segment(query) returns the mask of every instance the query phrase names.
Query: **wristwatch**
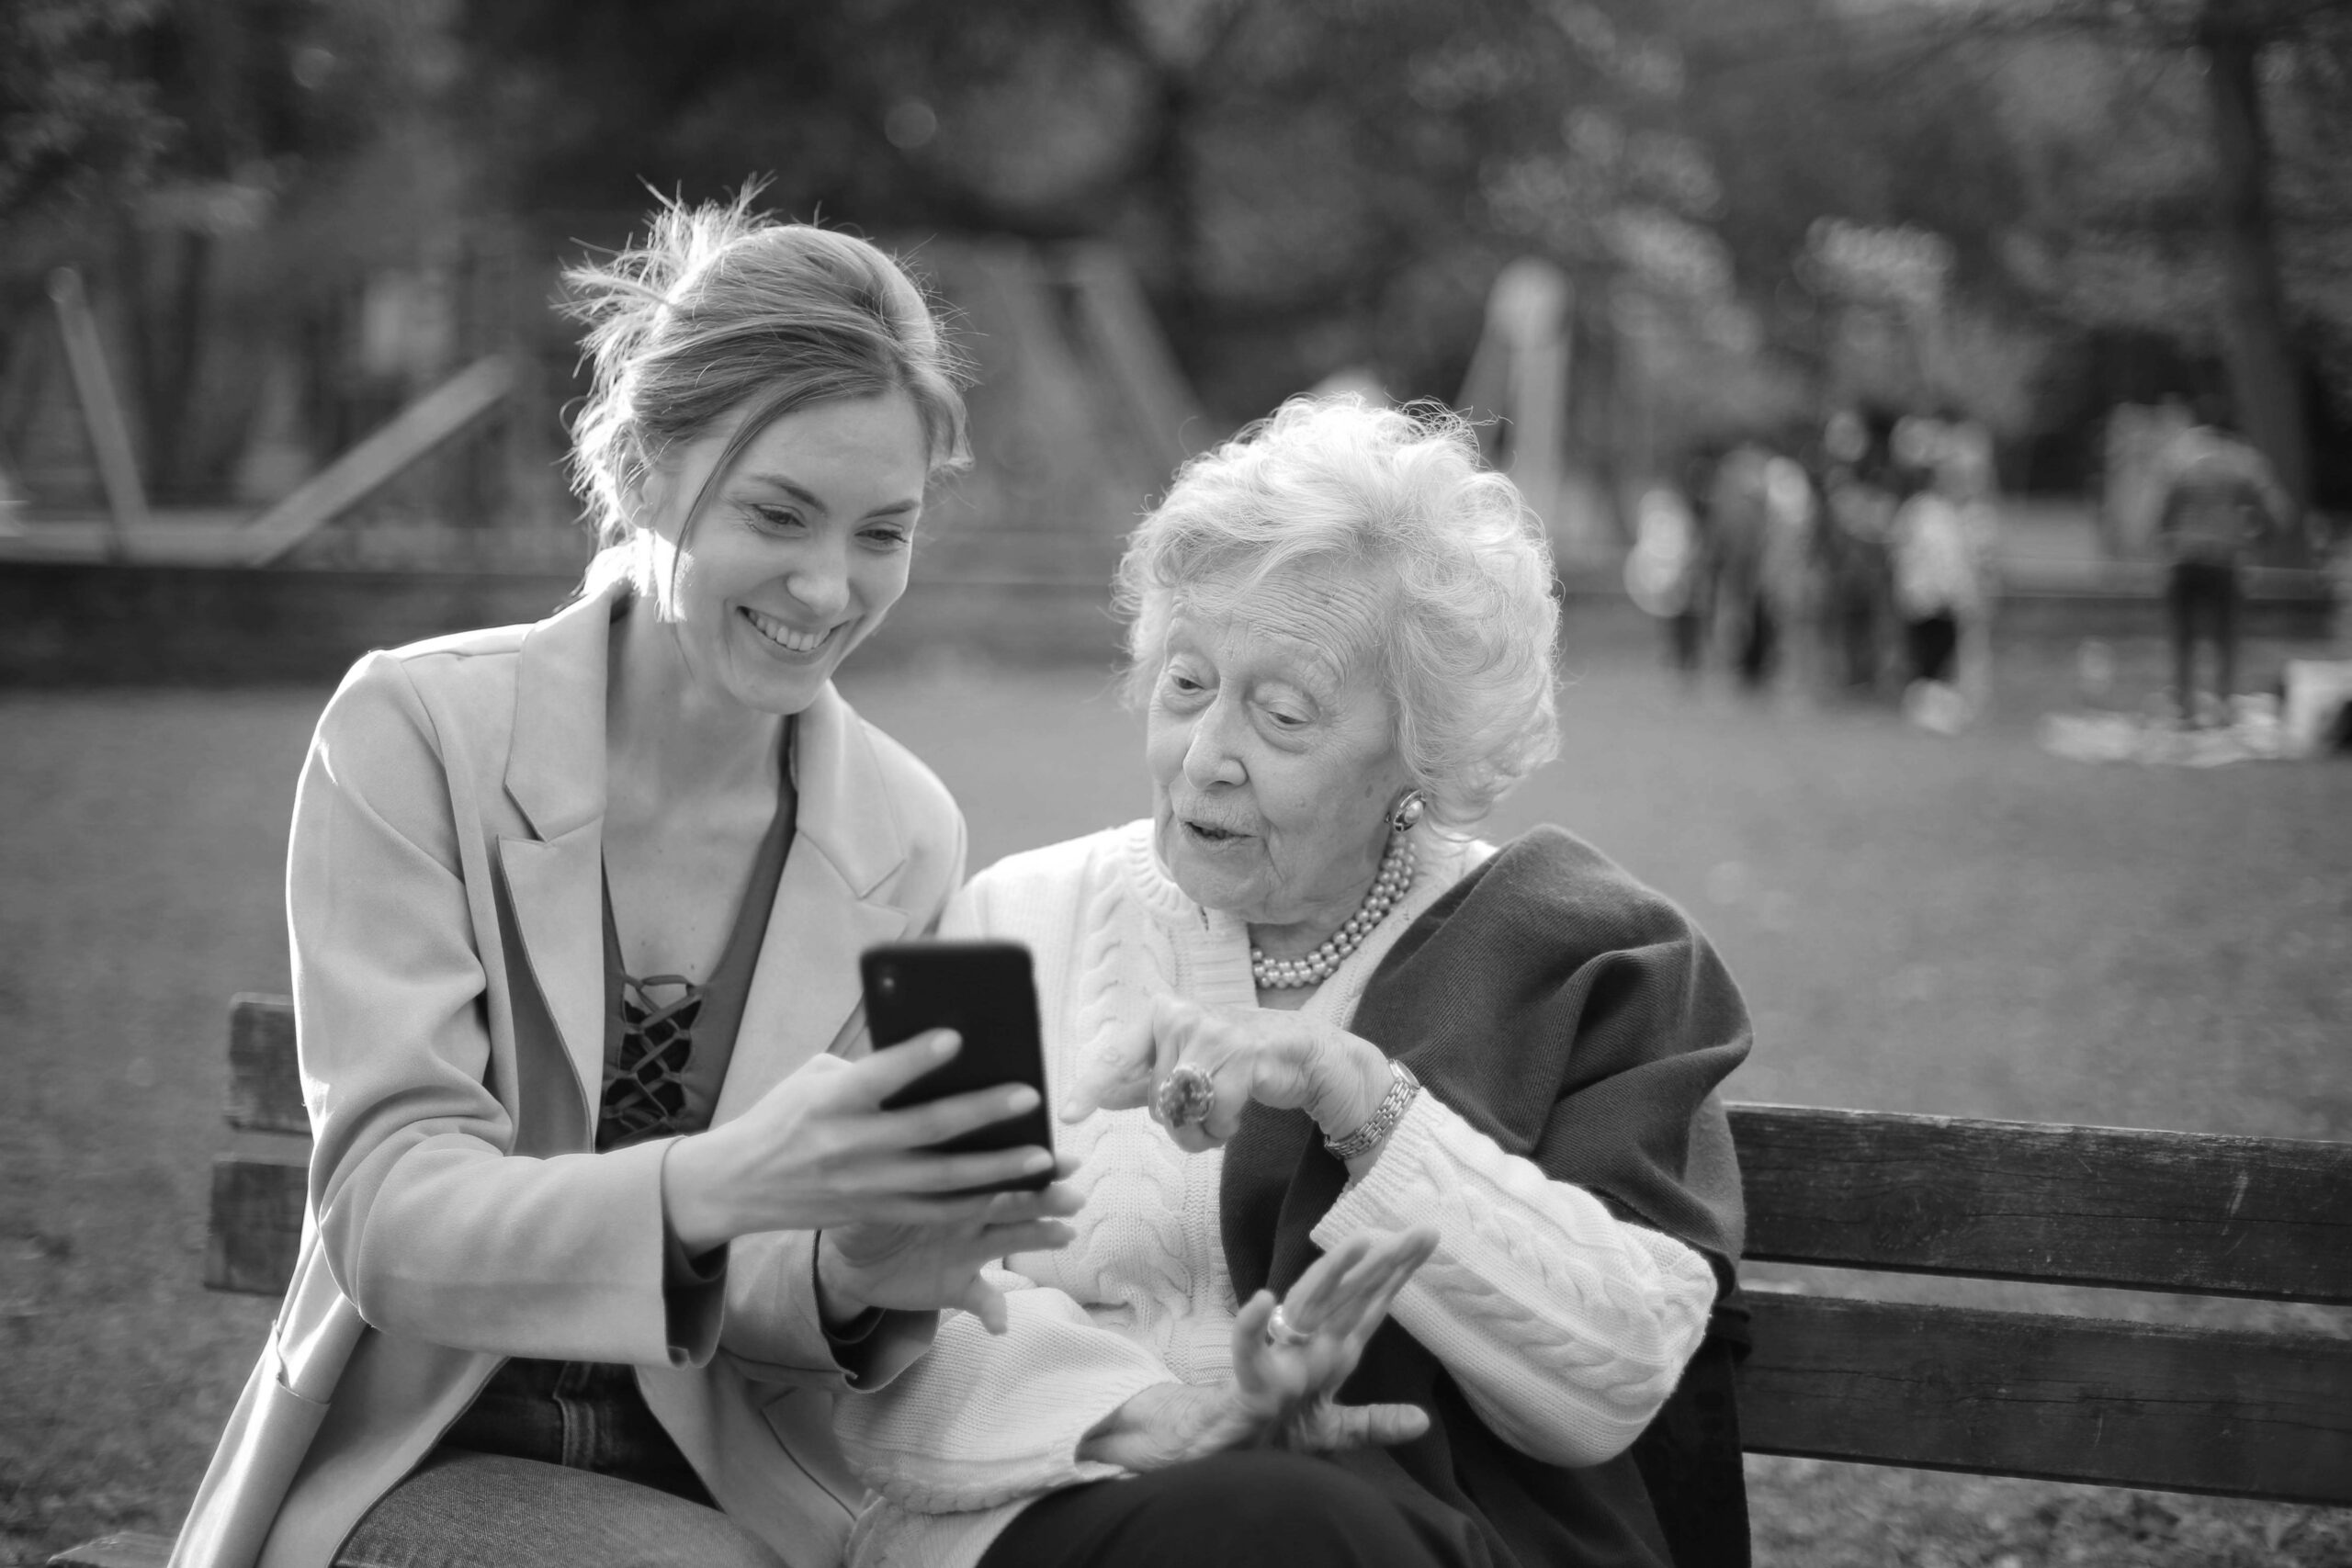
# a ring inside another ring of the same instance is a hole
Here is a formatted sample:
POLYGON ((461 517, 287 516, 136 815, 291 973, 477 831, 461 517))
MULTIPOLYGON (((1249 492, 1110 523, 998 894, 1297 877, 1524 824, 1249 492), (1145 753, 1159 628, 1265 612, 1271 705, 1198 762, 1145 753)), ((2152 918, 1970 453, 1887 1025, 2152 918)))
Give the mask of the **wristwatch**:
POLYGON ((1325 1146, 1329 1153, 1344 1163, 1374 1150, 1393 1131, 1420 1090, 1419 1079, 1401 1062, 1392 1057, 1388 1062, 1392 1084, 1370 1118, 1353 1132, 1341 1138, 1326 1138, 1325 1146))

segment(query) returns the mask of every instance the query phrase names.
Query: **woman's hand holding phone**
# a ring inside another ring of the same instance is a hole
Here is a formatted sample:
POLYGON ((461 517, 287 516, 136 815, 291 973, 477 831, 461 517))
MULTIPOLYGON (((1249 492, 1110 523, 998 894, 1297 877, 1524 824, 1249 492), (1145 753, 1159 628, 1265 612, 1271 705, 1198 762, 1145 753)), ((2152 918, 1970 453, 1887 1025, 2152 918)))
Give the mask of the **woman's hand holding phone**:
POLYGON ((821 1233, 816 1266, 820 1307, 829 1322, 843 1322, 870 1306, 910 1311, 951 1306, 969 1312, 992 1334, 1003 1334, 1008 1325, 1002 1292, 979 1274, 982 1266, 1012 1253, 1058 1249, 1074 1239, 1075 1232, 1058 1217, 1076 1213, 1081 1200, 1074 1189, 1057 1182, 1041 1190, 1004 1191, 988 1195, 986 1212, 977 1220, 937 1225, 865 1224, 830 1229, 821 1233))
MULTIPOLYGON (((933 1146, 1035 1109, 1039 1096, 1028 1084, 1002 1085, 886 1111, 882 1102, 956 1056, 961 1043, 951 1031, 931 1031, 854 1062, 830 1055, 817 1057, 775 1085, 741 1117, 680 1141, 663 1166, 663 1208, 673 1234, 690 1252, 707 1249, 743 1235, 777 1230, 831 1230, 857 1225, 972 1228, 976 1244, 1001 1226, 1021 1227, 1076 1210, 1075 1195, 1057 1190, 997 1195, 970 1190, 1035 1178, 1054 1168, 1053 1154, 1035 1145, 956 1154, 936 1152, 933 1146)), ((1009 1245, 988 1256, 1051 1241, 1009 1245)))

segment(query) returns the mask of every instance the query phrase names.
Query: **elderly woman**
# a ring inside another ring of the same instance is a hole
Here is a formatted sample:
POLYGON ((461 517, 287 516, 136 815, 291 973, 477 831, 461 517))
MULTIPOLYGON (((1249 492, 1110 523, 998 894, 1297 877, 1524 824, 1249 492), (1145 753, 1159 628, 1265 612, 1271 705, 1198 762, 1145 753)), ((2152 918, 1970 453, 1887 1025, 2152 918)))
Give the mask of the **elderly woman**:
POLYGON ((1010 1333, 995 1340, 951 1321, 924 1361, 837 1417, 847 1452, 883 1497, 853 1537, 853 1562, 913 1564, 1664 1564, 1670 1535, 1630 1452, 1699 1347, 1741 1240, 1740 1195, 1716 1086, 1747 1049, 1743 1004, 1720 962, 1682 914, 1577 839, 1546 828, 1498 849, 1469 835, 1499 797, 1555 751, 1552 571, 1539 526, 1453 418, 1305 400, 1189 467, 1134 537, 1120 573, 1155 804, 1151 818, 1001 862, 959 895, 944 930, 1025 941, 1035 953, 1051 1081, 1089 1198, 1069 1250, 1006 1258, 1010 1333))
POLYGON ((931 930, 962 875, 963 818, 930 771, 845 705, 831 677, 901 596, 931 478, 962 460, 965 414, 949 355, 917 284, 871 244, 809 226, 763 220, 744 203, 662 211, 643 243, 572 274, 595 381, 574 423, 574 468, 604 544, 577 601, 538 625, 465 633, 367 657, 322 716, 298 790, 287 884, 299 1051, 315 1144, 303 1244, 288 1295, 178 1540, 176 1568, 770 1568, 838 1563, 863 1490, 833 1444, 835 1394, 883 1382, 926 1346, 942 1306, 1002 1318, 983 1259, 1063 1241, 1069 1193, 956 1195, 1052 1167, 1043 1148, 951 1156, 932 1145, 1036 1104, 1035 1089, 1008 1087, 894 1111, 882 1103, 956 1048, 946 1037, 867 1053, 855 966, 860 947, 931 930))

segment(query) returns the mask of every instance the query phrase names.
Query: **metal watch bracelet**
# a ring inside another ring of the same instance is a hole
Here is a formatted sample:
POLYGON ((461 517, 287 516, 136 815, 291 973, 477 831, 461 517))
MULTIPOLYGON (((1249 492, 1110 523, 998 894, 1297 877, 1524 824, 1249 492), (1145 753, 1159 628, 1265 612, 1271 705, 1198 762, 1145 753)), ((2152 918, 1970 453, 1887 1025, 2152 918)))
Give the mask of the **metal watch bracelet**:
POLYGON ((1393 1131, 1420 1090, 1419 1081, 1408 1067, 1392 1057, 1388 1063, 1392 1079, 1389 1089, 1372 1115, 1362 1126, 1340 1139, 1325 1138, 1325 1146, 1329 1153, 1344 1163, 1375 1150, 1393 1131))

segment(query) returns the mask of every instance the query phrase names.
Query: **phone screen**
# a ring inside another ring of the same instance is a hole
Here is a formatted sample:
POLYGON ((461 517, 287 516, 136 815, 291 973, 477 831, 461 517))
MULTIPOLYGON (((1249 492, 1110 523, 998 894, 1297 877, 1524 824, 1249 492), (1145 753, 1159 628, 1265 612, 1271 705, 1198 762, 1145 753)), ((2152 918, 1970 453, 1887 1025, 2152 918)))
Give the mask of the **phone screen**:
MULTIPOLYGON (((877 1050, 933 1028, 954 1029, 964 1041, 958 1055, 883 1102, 888 1110, 1011 1083, 1026 1083, 1038 1090, 1041 1103, 1027 1113, 982 1127, 936 1146, 943 1152, 960 1153, 1035 1145, 1051 1149, 1037 1007, 1029 951, 1018 942, 927 940, 881 945, 865 951, 860 962, 869 1033, 877 1050)), ((1052 1179, 1047 1172, 974 1190, 1041 1189, 1052 1179)))

